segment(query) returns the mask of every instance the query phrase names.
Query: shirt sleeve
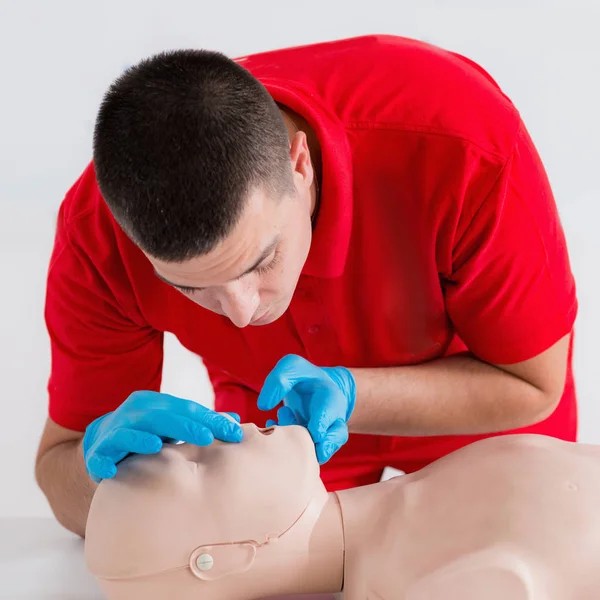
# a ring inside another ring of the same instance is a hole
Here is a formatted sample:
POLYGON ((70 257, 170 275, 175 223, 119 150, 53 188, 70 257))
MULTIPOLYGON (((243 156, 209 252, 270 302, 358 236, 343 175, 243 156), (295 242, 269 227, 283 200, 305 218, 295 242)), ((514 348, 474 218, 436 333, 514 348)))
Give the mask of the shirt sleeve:
POLYGON ((459 336, 470 350, 480 359, 497 364, 512 364, 532 358, 550 347, 572 330, 577 311, 576 291, 561 223, 546 173, 529 134, 521 122, 511 155, 492 185, 490 191, 478 206, 464 206, 459 216, 451 250, 452 272, 443 285, 447 311, 459 336))
POLYGON ((163 350, 163 334, 125 314, 115 297, 114 287, 117 282, 107 281, 90 257, 69 240, 62 218, 62 208, 59 216, 54 248, 48 273, 45 312, 45 317, 51 345, 51 371, 48 384, 50 418, 65 428, 81 431, 94 419, 115 409, 135 390, 159 390, 162 372, 163 350))

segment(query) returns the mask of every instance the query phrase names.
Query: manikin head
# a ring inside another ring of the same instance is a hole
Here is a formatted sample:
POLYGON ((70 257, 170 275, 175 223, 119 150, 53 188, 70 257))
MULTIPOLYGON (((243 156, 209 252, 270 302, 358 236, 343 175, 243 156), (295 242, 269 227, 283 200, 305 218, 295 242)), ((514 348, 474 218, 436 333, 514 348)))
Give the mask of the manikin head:
MULTIPOLYGON (((268 324, 281 316, 289 305, 310 247, 312 232, 311 218, 316 199, 314 170, 304 125, 297 127, 299 117, 280 109, 259 81, 235 62, 215 52, 189 50, 164 53, 146 60, 126 71, 108 90, 98 114, 94 137, 94 163, 99 187, 117 222, 150 260, 157 276, 203 307, 229 318, 237 327, 268 324)), ((318 152, 311 140, 313 155, 318 152)))
MULTIPOLYGON (((310 436, 304 428, 295 426, 262 430, 247 423, 241 444, 229 444, 217 441, 206 447, 187 445, 167 445, 158 455, 130 457, 121 464, 115 478, 103 481, 96 492, 89 515, 86 536, 86 556, 89 569, 97 578, 109 600, 150 600, 175 597, 181 600, 208 600, 214 598, 253 598, 253 590, 265 590, 264 581, 280 571, 280 564, 302 573, 302 563, 308 560, 312 532, 328 497, 319 476, 319 468, 310 436)), ((281 591, 275 584, 273 594, 281 591)))

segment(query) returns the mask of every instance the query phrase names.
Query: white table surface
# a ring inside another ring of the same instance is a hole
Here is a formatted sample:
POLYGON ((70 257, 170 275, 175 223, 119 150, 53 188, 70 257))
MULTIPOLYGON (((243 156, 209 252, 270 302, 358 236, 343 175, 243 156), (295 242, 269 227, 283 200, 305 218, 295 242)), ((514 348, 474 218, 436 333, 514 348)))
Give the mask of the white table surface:
POLYGON ((91 575, 87 572, 84 559, 82 540, 63 529, 53 519, 0 519, 0 599, 8 600, 104 600, 91 575))
MULTIPOLYGON (((83 549, 83 541, 62 528, 52 519, 15 519, 0 519, 0 600, 104 600, 92 577, 86 570, 83 549)), ((301 596, 302 600, 334 600, 339 596, 301 596)), ((293 600, 289 596, 284 600, 293 600)))

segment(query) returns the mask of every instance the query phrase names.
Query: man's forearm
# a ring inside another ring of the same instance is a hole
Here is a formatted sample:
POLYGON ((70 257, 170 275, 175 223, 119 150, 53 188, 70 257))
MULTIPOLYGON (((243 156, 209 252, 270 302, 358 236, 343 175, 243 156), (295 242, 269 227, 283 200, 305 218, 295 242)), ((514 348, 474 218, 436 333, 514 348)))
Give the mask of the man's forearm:
POLYGON ((36 467, 36 478, 40 487, 46 496, 57 519, 65 528, 83 537, 89 510, 94 493, 97 486, 88 476, 84 465, 81 440, 60 443, 47 451, 39 460, 36 467))
POLYGON ((522 427, 541 421, 551 413, 559 398, 549 398, 547 393, 518 377, 468 355, 458 355, 413 366, 367 369, 351 369, 356 381, 357 393, 356 406, 348 424, 351 432, 390 435, 420 436, 491 433, 522 427))

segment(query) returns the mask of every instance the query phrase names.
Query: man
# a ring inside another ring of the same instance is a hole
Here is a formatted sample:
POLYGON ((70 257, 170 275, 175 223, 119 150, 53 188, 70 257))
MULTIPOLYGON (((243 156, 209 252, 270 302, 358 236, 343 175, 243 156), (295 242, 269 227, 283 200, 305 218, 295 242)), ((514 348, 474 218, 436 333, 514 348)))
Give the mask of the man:
POLYGON ((39 448, 36 476, 60 523, 82 535, 96 481, 113 476, 126 454, 158 452, 164 439, 173 438, 203 445, 216 438, 236 443, 242 431, 232 420, 189 401, 159 394, 163 332, 169 331, 204 360, 216 392, 215 410, 236 412, 243 421, 299 422, 310 430, 329 490, 375 482, 387 464, 410 472, 482 436, 514 430, 542 433, 573 441, 576 435, 576 404, 571 368, 571 333, 577 310, 574 283, 557 211, 543 166, 516 109, 486 72, 467 59, 420 42, 389 36, 371 36, 259 54, 234 61, 212 52, 184 51, 160 54, 128 70, 110 88, 99 111, 94 138, 94 160, 67 195, 61 207, 48 280, 46 317, 52 344, 49 417, 39 448), (277 416, 269 412, 284 401, 277 416))

